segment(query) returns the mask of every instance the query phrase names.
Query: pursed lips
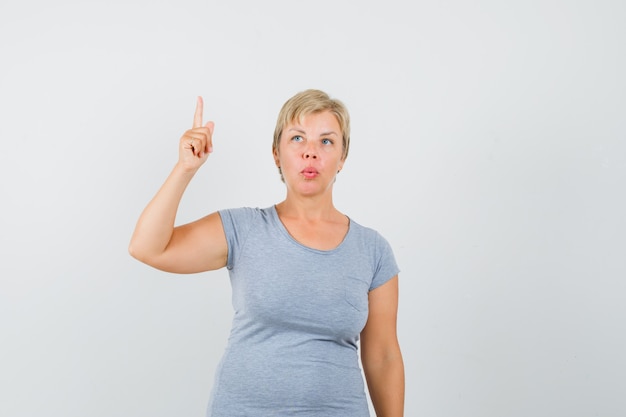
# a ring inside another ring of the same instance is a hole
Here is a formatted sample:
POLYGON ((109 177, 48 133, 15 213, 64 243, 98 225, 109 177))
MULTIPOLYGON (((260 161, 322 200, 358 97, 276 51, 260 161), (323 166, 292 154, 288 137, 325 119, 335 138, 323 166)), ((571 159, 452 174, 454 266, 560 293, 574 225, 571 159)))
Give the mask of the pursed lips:
POLYGON ((316 177, 318 174, 319 176, 319 171, 316 169, 312 167, 307 167, 301 171, 301 173, 304 177, 308 179, 316 177))

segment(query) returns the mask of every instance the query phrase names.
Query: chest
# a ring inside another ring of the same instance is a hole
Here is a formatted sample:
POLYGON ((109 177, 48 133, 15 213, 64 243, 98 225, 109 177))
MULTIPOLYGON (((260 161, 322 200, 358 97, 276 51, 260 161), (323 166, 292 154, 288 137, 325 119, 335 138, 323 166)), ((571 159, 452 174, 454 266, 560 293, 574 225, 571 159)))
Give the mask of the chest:
POLYGON ((288 219, 281 219, 283 225, 291 237, 298 242, 303 245, 310 248, 327 251, 334 249, 341 244, 349 230, 349 219, 342 222, 326 222, 306 223, 299 221, 295 221, 288 219))
POLYGON ((256 245, 247 245, 236 267, 231 272, 234 308, 238 313, 254 319, 256 323, 262 323, 267 327, 303 331, 331 338, 350 338, 358 335, 366 323, 368 312, 368 293, 373 271, 369 262, 358 254, 351 256, 321 254, 302 248, 298 248, 291 242, 287 242, 291 244, 266 246, 256 245))

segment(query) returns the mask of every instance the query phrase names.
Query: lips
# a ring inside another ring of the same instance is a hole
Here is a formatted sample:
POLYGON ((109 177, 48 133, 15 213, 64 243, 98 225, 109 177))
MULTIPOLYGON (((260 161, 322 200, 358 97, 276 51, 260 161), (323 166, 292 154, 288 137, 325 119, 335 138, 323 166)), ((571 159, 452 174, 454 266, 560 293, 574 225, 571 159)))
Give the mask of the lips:
POLYGON ((308 167, 301 171, 301 173, 305 178, 310 179, 315 177, 319 175, 319 174, 318 170, 312 167, 308 167))

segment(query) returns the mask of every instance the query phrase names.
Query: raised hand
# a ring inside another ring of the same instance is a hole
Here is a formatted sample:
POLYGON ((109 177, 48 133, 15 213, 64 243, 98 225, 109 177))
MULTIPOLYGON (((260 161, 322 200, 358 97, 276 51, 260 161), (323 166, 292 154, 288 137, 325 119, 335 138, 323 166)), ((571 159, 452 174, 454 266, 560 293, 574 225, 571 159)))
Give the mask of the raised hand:
POLYGON ((202 97, 198 97, 194 117, 192 128, 186 131, 180 139, 179 148, 179 164, 187 171, 195 171, 205 162, 209 155, 213 151, 212 144, 212 137, 214 126, 214 122, 208 122, 203 126, 203 102, 202 97))

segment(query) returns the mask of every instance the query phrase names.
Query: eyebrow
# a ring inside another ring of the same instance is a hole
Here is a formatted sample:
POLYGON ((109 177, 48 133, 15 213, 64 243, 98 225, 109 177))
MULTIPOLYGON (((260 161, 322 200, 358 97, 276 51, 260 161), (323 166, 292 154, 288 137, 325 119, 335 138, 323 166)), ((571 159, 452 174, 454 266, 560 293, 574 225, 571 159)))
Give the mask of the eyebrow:
MULTIPOLYGON (((330 132, 323 132, 320 136, 338 135, 337 133, 333 131, 328 131, 330 132)), ((296 128, 291 128, 288 130, 289 132, 293 131, 304 134, 306 134, 306 132, 300 129, 296 128)))

